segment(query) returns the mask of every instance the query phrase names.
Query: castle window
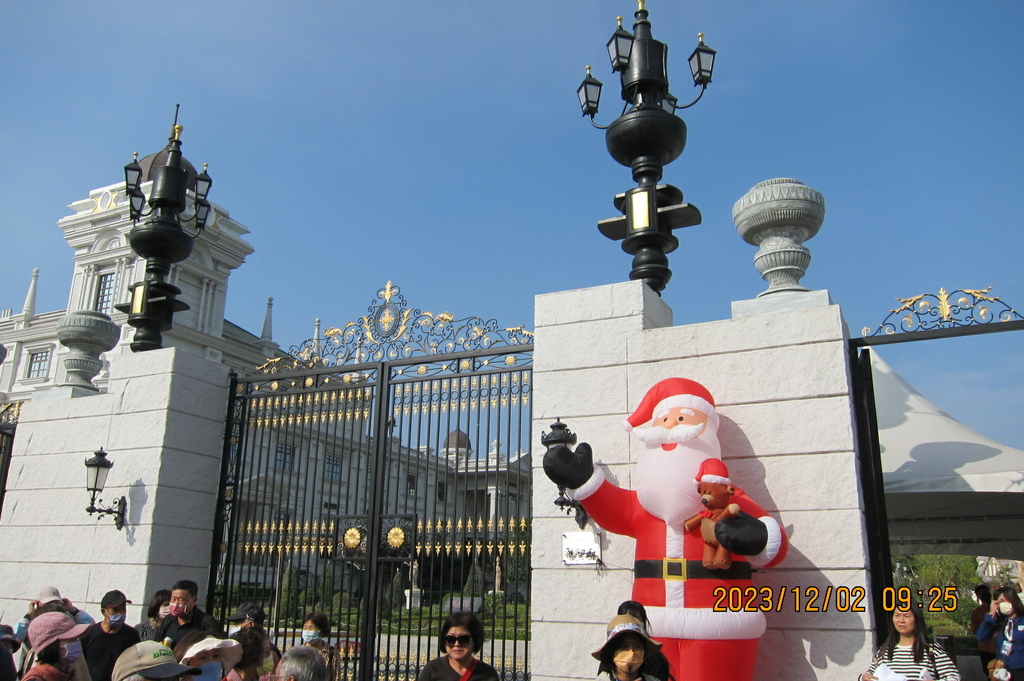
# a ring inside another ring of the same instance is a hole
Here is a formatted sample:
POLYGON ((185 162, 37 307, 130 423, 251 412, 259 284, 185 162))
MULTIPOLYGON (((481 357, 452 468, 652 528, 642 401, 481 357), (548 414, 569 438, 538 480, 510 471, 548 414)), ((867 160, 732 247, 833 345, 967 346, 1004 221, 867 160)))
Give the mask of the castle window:
POLYGON ((340 457, 327 455, 325 463, 325 476, 328 480, 337 481, 341 479, 342 463, 340 457))
POLYGON ((294 454, 293 449, 291 446, 280 443, 278 443, 276 451, 275 462, 275 468, 289 471, 293 470, 294 464, 294 454))
POLYGON ((437 484, 436 493, 436 497, 437 501, 441 502, 445 502, 447 497, 447 489, 445 483, 439 481, 437 484))
POLYGON ((95 300, 93 306, 93 311, 109 314, 113 307, 115 300, 116 278, 116 273, 111 272, 99 275, 97 279, 95 300))
POLYGON ((50 349, 30 352, 27 378, 45 378, 48 376, 50 363, 50 349))

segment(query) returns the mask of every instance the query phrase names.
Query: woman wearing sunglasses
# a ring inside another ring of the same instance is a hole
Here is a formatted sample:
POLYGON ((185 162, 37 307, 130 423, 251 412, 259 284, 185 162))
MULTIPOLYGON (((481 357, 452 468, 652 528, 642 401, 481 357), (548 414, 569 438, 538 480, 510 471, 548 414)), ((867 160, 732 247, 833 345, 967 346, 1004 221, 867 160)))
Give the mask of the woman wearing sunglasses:
POLYGON ((419 675, 418 681, 497 681, 498 677, 494 668, 473 656, 481 650, 484 640, 483 625, 473 613, 460 612, 451 614, 442 625, 439 638, 439 649, 443 655, 428 662, 419 675))

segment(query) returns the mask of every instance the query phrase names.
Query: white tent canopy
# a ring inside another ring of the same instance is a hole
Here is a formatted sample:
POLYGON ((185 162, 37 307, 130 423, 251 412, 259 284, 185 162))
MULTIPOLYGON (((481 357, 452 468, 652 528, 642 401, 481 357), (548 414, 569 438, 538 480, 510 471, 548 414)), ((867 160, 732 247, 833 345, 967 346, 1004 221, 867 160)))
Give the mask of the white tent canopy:
POLYGON ((889 533, 892 553, 928 553, 996 556, 1024 560, 1024 451, 1002 445, 974 431, 940 410, 910 386, 872 350, 872 368, 889 533))

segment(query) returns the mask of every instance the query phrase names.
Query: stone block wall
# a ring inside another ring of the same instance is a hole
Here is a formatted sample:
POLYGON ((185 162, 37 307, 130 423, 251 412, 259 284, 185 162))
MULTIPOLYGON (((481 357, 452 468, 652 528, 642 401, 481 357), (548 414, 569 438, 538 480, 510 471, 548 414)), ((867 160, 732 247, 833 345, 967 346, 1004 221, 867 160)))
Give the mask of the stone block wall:
POLYGON ((121 589, 134 603, 129 610, 129 624, 141 621, 150 594, 182 578, 192 579, 200 585, 200 599, 205 597, 219 477, 228 390, 228 367, 169 347, 158 351, 112 357, 108 392, 71 398, 58 391, 49 397, 43 392, 23 407, 18 425, 0 528, 0 621, 13 624, 26 612, 27 604, 45 584, 58 587, 63 595, 98 619, 101 596, 110 589, 121 589), (111 516, 90 516, 84 509, 89 506, 84 461, 102 447, 114 464, 101 497, 105 507, 122 495, 128 499, 126 528, 118 532, 111 516))
MULTIPOLYGON (((633 489, 632 465, 645 449, 641 442, 624 431, 622 424, 654 382, 674 376, 695 379, 712 391, 721 417, 719 436, 732 479, 780 521, 790 536, 789 556, 777 568, 755 573, 754 584, 787 591, 782 611, 766 613, 768 628, 759 646, 757 678, 812 679, 849 679, 867 667, 872 651, 868 597, 859 602, 865 612, 840 611, 833 600, 827 611, 807 612, 808 587, 867 589, 866 546, 855 452, 850 380, 847 369, 845 326, 838 305, 818 304, 772 305, 766 313, 707 323, 672 327, 672 312, 659 297, 639 281, 538 296, 535 307, 534 444, 558 417, 592 447, 609 480, 633 489), (794 587, 799 591, 801 607, 794 606, 794 587)), ((634 542, 630 538, 601 532, 603 566, 564 566, 561 559, 561 535, 579 528, 550 502, 558 492, 542 471, 542 452, 534 455, 534 513, 531 666, 534 680, 594 678, 597 664, 589 654, 603 642, 605 626, 620 602, 630 597, 634 542)), ((789 295, 827 302, 827 297, 812 293, 789 295)))

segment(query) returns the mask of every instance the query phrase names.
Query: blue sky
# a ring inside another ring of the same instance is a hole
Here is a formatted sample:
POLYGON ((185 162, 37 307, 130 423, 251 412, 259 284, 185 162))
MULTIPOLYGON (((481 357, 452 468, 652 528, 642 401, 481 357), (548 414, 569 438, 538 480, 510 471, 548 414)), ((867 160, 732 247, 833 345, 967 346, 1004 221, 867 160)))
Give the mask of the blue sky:
MULTIPOLYGON (((175 103, 182 103, 183 153, 197 165, 209 161, 214 183, 211 198, 249 228, 256 251, 230 281, 228 319, 258 332, 268 296, 275 298, 275 339, 287 346, 311 335, 314 318, 336 326, 360 315, 386 280, 394 280, 413 307, 532 326, 533 297, 540 293, 618 282, 627 279, 631 258, 597 232, 597 220, 615 215, 611 197, 632 186, 628 170, 608 157, 601 134, 581 118, 574 93, 588 63, 606 86, 599 122, 608 123, 620 109, 604 46, 620 14, 631 24, 633 0, 352 1, 93 2, 45 1, 0 3, 0 189, 4 197, 0 308, 20 309, 33 266, 41 269, 38 310, 63 309, 70 282, 72 255, 55 223, 91 189, 119 181, 133 151, 148 154, 164 146, 175 103)), ((655 37, 668 43, 672 90, 684 101, 692 90, 686 60, 700 31, 719 54, 713 82, 701 103, 681 113, 689 128, 687 149, 664 173, 704 215, 704 224, 682 231, 665 297, 680 324, 728 318, 730 301, 751 298, 766 287, 750 263, 756 250, 738 238, 731 219, 732 204, 759 180, 793 176, 825 194, 827 211, 804 285, 829 289, 854 331, 882 320, 898 296, 991 285, 1009 303, 1024 307, 1023 240, 1016 211, 1024 167, 1024 135, 1021 131, 1024 7, 1020 2, 741 0, 716 2, 648 1, 655 37)), ((1005 443, 1024 448, 1024 333, 995 338, 920 344, 884 353, 894 368, 947 411, 1005 443)))

